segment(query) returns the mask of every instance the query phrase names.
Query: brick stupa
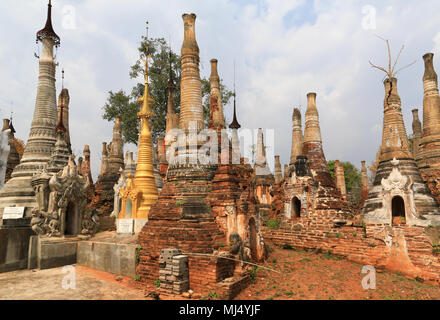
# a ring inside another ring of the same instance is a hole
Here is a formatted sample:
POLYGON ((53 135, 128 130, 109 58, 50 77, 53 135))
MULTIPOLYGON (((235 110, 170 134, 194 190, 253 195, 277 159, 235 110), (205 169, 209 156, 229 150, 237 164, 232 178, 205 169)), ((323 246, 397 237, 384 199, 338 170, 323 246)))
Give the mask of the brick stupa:
MULTIPOLYGON (((255 217, 252 204, 253 188, 246 186, 248 176, 252 171, 250 167, 243 171, 240 166, 222 165, 201 163, 199 157, 194 157, 195 152, 200 149, 200 144, 192 145, 187 140, 185 145, 179 145, 186 148, 186 153, 180 154, 170 162, 162 191, 155 205, 151 208, 147 222, 138 236, 138 241, 141 247, 139 264, 136 270, 142 282, 152 283, 159 278, 159 258, 162 249, 176 248, 188 256, 189 284, 190 289, 204 292, 234 275, 235 265, 234 261, 222 259, 230 253, 214 254, 214 250, 220 250, 229 244, 229 236, 238 235, 244 244, 249 242, 250 252, 254 252, 253 260, 264 248, 259 231, 260 222, 255 217)), ((201 90, 201 82, 199 72, 199 49, 195 35, 195 14, 183 14, 184 38, 181 54, 182 71, 181 84, 181 107, 179 123, 180 129, 184 131, 187 137, 199 133, 204 127, 201 90)), ((172 290, 167 284, 161 282, 161 290, 172 290)), ((168 150, 173 154, 178 150, 168 150)), ((232 150, 228 149, 229 156, 232 150)))
MULTIPOLYGON (((180 249, 185 252, 206 253, 213 253, 215 243, 226 243, 225 235, 221 233, 212 215, 206 200, 209 190, 208 186, 213 177, 216 168, 209 165, 196 164, 192 165, 183 160, 184 164, 170 163, 168 169, 167 177, 157 203, 150 209, 149 218, 139 235, 138 240, 142 247, 139 264, 137 271, 143 281, 153 281, 159 278, 159 269, 158 260, 161 249, 170 247, 180 249)), ((181 54, 182 73, 181 80, 181 106, 179 123, 181 129, 188 133, 190 126, 199 132, 204 127, 200 76, 199 71, 199 49, 195 36, 195 14, 184 14, 183 18, 185 31, 181 54)), ((201 274, 199 269, 195 274, 191 272, 193 265, 198 259, 190 256, 190 282, 195 286, 200 282, 208 280, 206 275, 201 274)))
POLYGON ((348 210, 345 200, 343 196, 331 176, 323 150, 318 110, 316 104, 316 92, 307 94, 308 104, 305 116, 305 121, 304 140, 301 142, 302 131, 300 125, 301 121, 299 110, 295 110, 293 118, 293 133, 292 149, 294 155, 296 155, 296 160, 293 164, 294 169, 289 177, 284 184, 282 190, 284 195, 285 209, 284 207, 285 219, 289 224, 310 225, 319 224, 317 229, 328 228, 335 223, 345 223, 351 219, 352 215, 348 210), (299 154, 299 145, 303 147, 302 152, 299 154))
MULTIPOLYGON (((113 131, 113 138, 110 144, 103 142, 102 157, 101 170, 95 185, 94 187, 95 191, 95 195, 89 207, 93 210, 97 210, 98 214, 102 217, 106 217, 110 216, 113 210, 114 200, 114 186, 118 181, 120 174, 119 170, 124 168, 124 156, 123 151, 122 128, 120 118, 116 116, 113 131)), ((110 222, 109 225, 113 225, 110 222)))

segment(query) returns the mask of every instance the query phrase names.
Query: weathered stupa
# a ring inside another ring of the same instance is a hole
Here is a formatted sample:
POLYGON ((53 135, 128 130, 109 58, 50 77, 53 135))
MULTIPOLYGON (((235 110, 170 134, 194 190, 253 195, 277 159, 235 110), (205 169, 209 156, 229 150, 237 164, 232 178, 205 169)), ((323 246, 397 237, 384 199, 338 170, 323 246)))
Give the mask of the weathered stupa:
POLYGON ((299 109, 295 107, 292 117, 292 121, 293 125, 292 130, 292 141, 291 150, 290 165, 290 169, 293 170, 294 168, 294 164, 296 161, 298 156, 301 156, 303 153, 303 140, 304 140, 302 128, 301 114, 299 109))
MULTIPOLYGON (((296 150, 293 155, 297 155, 290 176, 283 185, 285 218, 289 224, 293 224, 300 232, 303 228, 315 228, 321 232, 323 227, 328 228, 336 223, 346 224, 351 218, 351 215, 347 208, 344 198, 331 176, 323 150, 318 110, 316 104, 316 93, 309 93, 307 96, 308 103, 305 115, 305 122, 304 139, 301 144, 301 116, 298 108, 294 112, 293 118, 294 124, 294 131, 292 145, 292 150, 296 150), (299 145, 303 145, 303 151, 299 151, 299 145)), ((343 179, 339 170, 338 178, 343 179)), ((343 189, 342 180, 340 186, 343 189)))
POLYGON ((272 202, 271 188, 275 181, 274 175, 271 172, 267 163, 266 152, 266 148, 264 144, 264 138, 263 131, 260 127, 258 130, 254 170, 256 189, 255 187, 256 196, 260 204, 265 205, 270 205, 272 202))
POLYGON ((15 206, 20 207, 25 207, 24 219, 21 223, 29 224, 32 208, 37 206, 34 190, 31 185, 31 179, 33 174, 37 172, 39 168, 44 166, 50 160, 55 143, 57 139, 55 129, 57 125, 57 110, 55 80, 55 74, 56 64, 54 60, 53 48, 60 46, 60 39, 53 29, 51 18, 51 10, 52 6, 49 0, 47 15, 47 20, 44 28, 37 32, 37 42, 42 42, 42 52, 39 58, 39 70, 37 94, 35 108, 31 125, 30 134, 19 165, 16 166, 12 174, 12 178, 7 182, 0 192, 0 215, 2 215, 5 207, 15 206))
POLYGON ((336 186, 341 193, 342 197, 346 200, 347 199, 347 195, 345 179, 344 169, 339 160, 336 160, 335 163, 335 182, 336 186))
MULTIPOLYGON (((212 253, 215 240, 219 237, 223 238, 212 216, 206 200, 208 189, 208 183, 213 177, 215 168, 208 165, 188 163, 188 154, 192 154, 194 150, 186 148, 186 152, 175 161, 169 164, 167 178, 158 200, 149 212, 149 219, 139 235, 139 241, 144 249, 141 255, 141 260, 138 269, 142 278, 153 280, 158 278, 158 265, 156 260, 159 256, 160 250, 170 246, 176 247, 188 252, 212 253)), ((185 14, 182 16, 184 23, 184 39, 181 52, 182 75, 181 80, 181 104, 179 125, 187 134, 190 128, 199 131, 204 127, 201 90, 201 82, 199 72, 199 48, 195 38, 195 14, 185 14)), ((192 145, 191 148, 197 150, 197 146, 192 145)))
POLYGON ((417 159, 419 151, 419 147, 423 136, 422 130, 422 126, 418 113, 418 109, 414 109, 412 110, 413 118, 412 127, 413 131, 412 146, 412 152, 415 159, 417 159))
POLYGON ((223 112, 222 99, 220 89, 220 78, 218 74, 218 69, 217 67, 218 63, 218 59, 210 59, 211 67, 211 74, 209 79, 210 81, 210 120, 209 127, 219 129, 226 128, 224 116, 223 112))
MULTIPOLYGON (((234 276, 235 262, 221 258, 229 256, 228 252, 214 253, 231 242, 233 248, 243 248, 246 241, 250 242, 248 246, 250 252, 260 252, 264 246, 259 230, 260 222, 254 214, 255 207, 247 199, 254 199, 253 188, 247 186, 246 174, 250 175, 252 171, 250 167, 242 171, 239 166, 226 165, 203 162, 200 157, 194 157, 200 149, 202 141, 194 141, 194 137, 204 128, 204 124, 199 67, 199 48, 195 38, 195 14, 183 14, 183 19, 185 31, 181 54, 182 73, 181 82, 181 92, 180 127, 185 133, 178 137, 180 150, 168 150, 172 154, 180 154, 170 161, 163 189, 156 203, 149 212, 148 220, 139 235, 138 240, 141 247, 139 264, 136 270, 142 281, 152 282, 159 279, 161 290, 171 290, 180 293, 189 289, 204 291, 225 279, 234 276), (178 257, 188 262, 186 271, 173 278, 167 271, 167 260, 178 257), (207 253, 209 257, 199 256, 207 253)), ((223 283, 221 288, 230 288, 231 284, 223 283)), ((238 123, 233 127, 239 127, 238 123)))
POLYGON ((8 135, 8 142, 10 149, 7 161, 6 170, 5 183, 10 180, 12 173, 14 169, 20 162, 20 156, 15 145, 15 130, 12 123, 12 119, 3 119, 3 125, 2 132, 7 130, 11 130, 10 131, 8 135))
POLYGON ((63 123, 63 114, 62 109, 59 114, 59 118, 58 123, 55 130, 57 136, 57 140, 51 156, 51 158, 45 167, 45 170, 50 173, 57 173, 61 170, 68 164, 71 153, 69 150, 66 140, 66 129, 63 123))
POLYGON ((90 152, 90 148, 89 145, 85 145, 83 151, 83 155, 84 157, 81 163, 82 164, 78 166, 80 174, 84 176, 88 176, 89 178, 90 184, 94 184, 93 183, 91 172, 90 152))
MULTIPOLYGON (((113 211, 114 197, 114 186, 118 181, 120 174, 120 168, 124 169, 124 163, 123 146, 121 122, 119 117, 116 117, 113 129, 113 140, 108 144, 103 141, 101 168, 98 178, 94 187, 95 195, 89 207, 93 210, 97 210, 98 214, 106 217, 110 216, 113 211)), ((108 225, 113 225, 113 221, 108 221, 105 219, 101 219, 101 227, 108 225)))
POLYGON ((63 125, 66 131, 65 132, 65 139, 68 146, 70 153, 71 151, 70 133, 69 128, 69 108, 70 98, 68 89, 64 88, 63 87, 60 94, 59 94, 57 111, 58 115, 58 117, 60 117, 60 113, 62 113, 63 125))
MULTIPOLYGON (((307 157, 308 164, 315 180, 319 182, 321 187, 328 192, 321 194, 321 201, 326 202, 325 198, 328 197, 328 201, 333 202, 333 200, 339 198, 338 194, 335 194, 336 188, 334 181, 331 176, 323 150, 318 110, 316 106, 316 93, 311 93, 307 94, 308 104, 305 116, 305 128, 304 132, 303 155, 307 157)), ((335 205, 340 208, 340 205, 336 204, 335 205)))
POLYGON ((184 30, 184 41, 181 50, 181 105, 179 123, 180 128, 187 131, 192 123, 198 131, 204 127, 203 109, 201 104, 202 98, 202 92, 201 88, 199 64, 200 60, 199 55, 199 48, 196 40, 195 25, 196 14, 186 14, 183 16, 185 29, 184 30))
POLYGON ((173 136, 174 135, 170 134, 171 130, 175 129, 179 127, 179 116, 176 112, 175 107, 175 98, 174 93, 176 89, 174 82, 171 61, 171 51, 169 59, 170 61, 170 65, 169 80, 167 86, 167 92, 168 98, 167 103, 166 126, 165 137, 164 139, 165 149, 166 147, 165 154, 173 141, 173 136))
POLYGON ((425 64, 425 72, 423 78, 424 91, 423 106, 423 137, 421 140, 417 158, 417 164, 422 171, 429 169, 440 169, 440 99, 438 85, 438 77, 433 64, 433 60, 434 54, 428 53, 423 56, 425 64))
POLYGON ((279 184, 283 180, 283 176, 281 163, 280 160, 280 156, 275 156, 275 165, 274 169, 275 173, 275 184, 279 184))
POLYGON ((439 217, 438 206, 436 201, 423 181, 414 159, 411 153, 401 110, 401 101, 397 89, 397 79, 388 77, 384 82, 385 89, 384 110, 382 145, 380 149, 380 155, 379 162, 372 188, 371 188, 362 213, 362 217, 366 223, 373 223, 393 225, 400 224, 427 226, 439 217))
POLYGON ((366 163, 366 161, 362 161, 361 164, 361 194, 359 204, 359 208, 362 209, 364 205, 365 201, 368 197, 369 193, 369 184, 368 173, 366 163))
POLYGON ((115 123, 113 129, 113 138, 108 147, 108 163, 110 172, 118 172, 120 168, 124 168, 123 140, 122 139, 122 127, 121 122, 119 117, 115 117, 115 123))
POLYGON ((285 164, 284 167, 284 177, 283 175, 284 179, 285 179, 289 177, 289 165, 285 164))

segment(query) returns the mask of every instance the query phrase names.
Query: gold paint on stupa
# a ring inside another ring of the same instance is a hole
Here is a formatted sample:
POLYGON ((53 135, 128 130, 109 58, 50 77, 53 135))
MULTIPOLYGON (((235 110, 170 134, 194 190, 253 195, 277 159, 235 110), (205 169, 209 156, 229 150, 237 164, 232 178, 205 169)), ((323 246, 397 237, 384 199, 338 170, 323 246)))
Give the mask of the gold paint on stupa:
POLYGON ((149 96, 148 83, 148 46, 147 44, 145 64, 145 87, 143 97, 139 98, 138 102, 142 104, 142 108, 138 114, 142 125, 139 136, 138 153, 136 172, 134 178, 130 175, 128 176, 127 187, 120 191, 122 201, 120 218, 147 219, 151 206, 155 203, 158 198, 158 190, 155 182, 153 162, 153 148, 152 137, 149 125, 149 120, 154 116, 149 106, 155 101, 149 96))

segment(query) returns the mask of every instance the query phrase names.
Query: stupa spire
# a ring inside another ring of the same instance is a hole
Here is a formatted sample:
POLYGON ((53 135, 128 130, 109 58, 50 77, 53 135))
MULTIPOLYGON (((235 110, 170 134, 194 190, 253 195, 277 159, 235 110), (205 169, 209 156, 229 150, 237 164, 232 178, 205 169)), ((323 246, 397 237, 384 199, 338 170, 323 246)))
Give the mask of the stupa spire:
POLYGON ((276 155, 278 156, 275 156, 275 164, 274 168, 275 174, 275 183, 278 184, 283 180, 282 168, 280 160, 280 156, 276 155))
POLYGON ((425 66, 425 70, 423 78, 424 93, 423 104, 423 137, 420 142, 420 149, 417 156, 417 163, 420 168, 429 168, 440 169, 440 148, 438 144, 440 137, 440 98, 438 86, 438 77, 433 65, 434 53, 428 53, 423 56, 425 66))
POLYGON ((304 140, 302 129, 301 113, 299 109, 295 108, 293 113, 292 120, 293 125, 292 130, 292 143, 291 150, 290 165, 293 166, 298 156, 302 155, 303 151, 303 138, 304 140))
POLYGON ((152 136, 149 125, 149 121, 153 116, 150 106, 154 101, 149 94, 148 76, 149 68, 148 60, 149 58, 148 37, 147 35, 145 66, 145 84, 143 97, 137 100, 143 104, 137 116, 141 121, 141 129, 139 135, 138 156, 136 170, 134 180, 130 174, 126 189, 121 191, 123 202, 122 210, 120 216, 122 218, 129 216, 135 219, 147 219, 151 207, 156 201, 158 197, 158 190, 156 185, 154 173, 152 136), (136 194, 140 194, 140 199, 136 201, 132 208, 132 212, 126 212, 126 206, 124 201, 127 201, 128 194, 134 189, 136 194))
POLYGON ((316 105, 316 93, 307 93, 308 106, 305 115, 305 125, 304 138, 304 142, 322 142, 320 127, 319 122, 319 116, 318 111, 316 105))
POLYGON ((52 22, 51 14, 52 8, 51 0, 49 0, 47 14, 46 24, 45 24, 44 28, 37 32, 37 42, 39 41, 43 41, 43 39, 48 38, 50 38, 54 43, 54 45, 58 47, 60 44, 60 39, 53 29, 52 22))
POLYGON ((179 117, 175 111, 175 99, 174 94, 176 87, 174 83, 172 68, 172 54, 170 48, 169 57, 169 80, 167 86, 168 99, 167 102, 166 128, 165 135, 165 146, 168 147, 172 142, 172 137, 167 134, 173 129, 178 128, 179 124, 179 117))
POLYGON ((346 201, 347 198, 346 185, 345 181, 345 177, 344 170, 339 160, 336 160, 335 163, 335 182, 336 186, 339 190, 342 196, 346 201))
POLYGON ((235 79, 235 62, 234 64, 234 85, 233 102, 233 120, 229 126, 230 129, 240 129, 241 127, 241 126, 237 120, 236 111, 236 96, 235 79))
POLYGON ((184 39, 181 51, 181 66, 182 70, 181 77, 181 103, 179 125, 181 129, 188 130, 190 126, 190 123, 194 123, 198 130, 203 129, 204 127, 204 122, 200 74, 199 67, 199 48, 196 40, 195 25, 196 16, 193 12, 192 14, 183 14, 184 28, 184 39))
POLYGON ((421 140, 423 136, 422 130, 422 126, 418 113, 419 109, 413 109, 412 111, 413 117, 413 121, 412 126, 413 130, 412 151, 415 159, 418 157, 419 149, 421 140))
POLYGON ((220 89, 220 78, 218 74, 218 59, 211 59, 210 61, 211 65, 210 86, 210 127, 217 128, 225 128, 225 121, 223 112, 222 99, 220 89))
POLYGON ((319 181, 324 186, 334 187, 335 185, 329 170, 323 149, 322 142, 318 110, 316 104, 316 93, 308 93, 307 96, 308 104, 305 116, 305 123, 303 147, 303 156, 307 156, 310 168, 315 172, 315 179, 319 181))
POLYGON ((409 143, 405 127, 401 110, 401 100, 397 90, 397 78, 386 78, 384 82, 385 91, 384 108, 383 133, 382 139, 381 154, 380 161, 384 161, 403 158, 412 158, 409 148, 409 143))
POLYGON ((238 135, 238 131, 241 127, 237 119, 236 112, 236 99, 235 78, 235 62, 234 64, 234 83, 233 104, 233 120, 229 126, 230 129, 232 129, 232 134, 231 138, 232 146, 232 163, 234 164, 238 164, 241 162, 240 147, 240 140, 238 135))

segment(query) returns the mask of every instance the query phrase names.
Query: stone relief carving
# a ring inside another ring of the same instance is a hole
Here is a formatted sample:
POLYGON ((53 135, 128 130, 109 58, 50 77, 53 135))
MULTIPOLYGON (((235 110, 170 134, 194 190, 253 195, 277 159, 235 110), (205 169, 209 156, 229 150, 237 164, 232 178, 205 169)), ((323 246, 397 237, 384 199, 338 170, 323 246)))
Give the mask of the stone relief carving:
POLYGON ((125 189, 127 185, 127 177, 124 170, 121 167, 119 171, 120 172, 120 176, 118 182, 114 185, 113 190, 114 188, 114 209, 112 213, 111 212, 111 217, 117 218, 121 209, 121 201, 122 199, 120 194, 120 190, 125 189))
POLYGON ((399 191, 403 192, 408 189, 410 180, 407 176, 403 176, 400 172, 398 168, 400 161, 395 158, 394 158, 392 162, 393 167, 392 171, 387 179, 382 178, 381 184, 385 192, 397 191, 398 193, 399 191))
POLYGON ((55 174, 48 174, 45 168, 38 173, 34 175, 31 182, 36 194, 38 207, 33 209, 31 223, 31 227, 37 234, 52 237, 58 237, 68 235, 76 236, 80 234, 85 235, 91 235, 95 233, 99 224, 99 219, 97 215, 91 212, 87 205, 87 189, 90 183, 87 176, 79 175, 77 166, 75 164, 72 156, 70 156, 67 166, 61 171, 55 174))
POLYGON ((392 202, 394 197, 399 196, 404 200, 407 223, 412 223, 416 219, 423 219, 417 212, 415 205, 413 188, 414 184, 412 177, 402 175, 399 169, 400 161, 394 158, 392 162, 393 168, 390 174, 387 178, 383 178, 381 182, 381 186, 372 189, 372 192, 378 192, 379 196, 378 197, 382 199, 382 208, 368 214, 368 219, 382 222, 383 223, 392 223, 392 202))
POLYGON ((230 248, 230 253, 237 256, 240 261, 240 266, 244 269, 246 265, 245 262, 249 262, 250 260, 250 251, 249 244, 248 240, 247 243, 246 241, 247 247, 243 244, 242 238, 236 233, 234 233, 229 236, 230 248))

